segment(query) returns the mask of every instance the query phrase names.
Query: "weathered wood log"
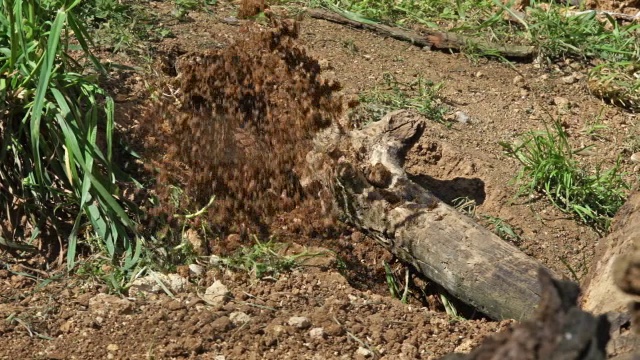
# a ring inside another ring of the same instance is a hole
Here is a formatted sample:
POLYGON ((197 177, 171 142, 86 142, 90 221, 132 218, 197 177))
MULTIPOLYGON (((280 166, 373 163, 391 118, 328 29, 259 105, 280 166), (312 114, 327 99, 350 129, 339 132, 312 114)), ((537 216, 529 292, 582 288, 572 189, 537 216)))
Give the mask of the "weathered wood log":
POLYGON ((317 9, 308 9, 307 14, 313 18, 325 20, 355 28, 368 30, 384 36, 411 43, 417 46, 441 50, 450 50, 459 51, 467 47, 473 47, 479 50, 479 52, 488 56, 502 56, 506 58, 523 60, 532 59, 536 53, 535 47, 531 46, 505 45, 492 44, 483 40, 453 33, 428 29, 421 30, 420 33, 408 30, 371 22, 362 22, 346 18, 340 14, 329 11, 317 9))
POLYGON ((368 233, 382 245, 404 261, 411 264, 425 276, 442 286, 454 296, 494 319, 526 319, 531 316, 540 299, 540 287, 537 274, 542 265, 478 224, 474 220, 442 202, 425 189, 410 180, 403 169, 403 160, 407 150, 420 135, 429 121, 420 115, 410 111, 400 111, 388 114, 380 121, 358 131, 353 131, 342 138, 343 149, 337 153, 343 155, 337 165, 334 195, 347 220, 368 233))

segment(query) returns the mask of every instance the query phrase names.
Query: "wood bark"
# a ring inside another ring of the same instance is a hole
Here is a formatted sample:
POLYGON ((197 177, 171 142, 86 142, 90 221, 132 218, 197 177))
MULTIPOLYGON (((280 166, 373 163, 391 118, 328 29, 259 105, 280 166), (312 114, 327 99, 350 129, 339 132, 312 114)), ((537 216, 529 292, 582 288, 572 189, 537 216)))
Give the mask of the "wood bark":
POLYGON ((511 45, 509 46, 492 44, 483 40, 447 32, 428 29, 421 30, 420 33, 408 30, 376 23, 366 23, 349 19, 337 13, 318 9, 310 9, 306 13, 313 18, 325 20, 355 28, 368 30, 384 36, 411 43, 417 46, 441 50, 450 50, 459 51, 467 47, 471 47, 476 48, 479 52, 488 56, 501 56, 512 59, 531 59, 536 55, 535 47, 531 46, 525 46, 511 45))
MULTIPOLYGON (((342 143, 348 143, 352 154, 351 158, 342 156, 337 166, 334 195, 347 220, 372 236, 376 241, 456 297, 494 319, 512 319, 521 320, 530 318, 540 299, 540 286, 538 282, 538 272, 543 266, 468 217, 437 199, 426 189, 412 182, 407 176, 403 168, 403 160, 407 150, 426 128, 428 119, 409 111, 399 111, 388 114, 381 120, 359 131, 352 131, 342 143)), ((348 154, 350 150, 344 150, 338 153, 348 154)))
POLYGON ((582 305, 585 310, 598 314, 610 312, 626 311, 630 302, 640 300, 640 272, 634 270, 640 262, 640 192, 636 191, 629 198, 614 219, 611 232, 605 239, 601 240, 596 253, 596 259, 584 284, 584 290, 582 298, 582 305), (638 275, 634 279, 633 272, 638 275))

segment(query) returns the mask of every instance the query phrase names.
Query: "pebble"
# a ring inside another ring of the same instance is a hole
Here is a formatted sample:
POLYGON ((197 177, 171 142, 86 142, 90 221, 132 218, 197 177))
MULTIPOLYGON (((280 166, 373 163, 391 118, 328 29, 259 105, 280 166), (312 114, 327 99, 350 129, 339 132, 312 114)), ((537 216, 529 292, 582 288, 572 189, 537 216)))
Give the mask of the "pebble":
POLYGON ((573 74, 571 75, 566 76, 561 79, 563 83, 568 84, 572 84, 576 82, 577 80, 576 78, 573 74))
POLYGON ((553 102, 556 106, 561 107, 569 107, 570 103, 569 100, 563 97, 554 97, 553 100, 553 102))
POLYGON ((632 154, 630 158, 631 162, 638 163, 640 163, 640 152, 632 154))
POLYGON ((373 355, 372 351, 368 349, 363 347, 359 347, 356 352, 356 354, 365 357, 369 357, 373 355))
POLYGON ((454 115, 457 122, 464 124, 466 124, 470 122, 470 117, 465 113, 461 111, 456 111, 454 115))
POLYGON ((517 86, 523 86, 524 84, 524 78, 522 76, 518 75, 519 76, 515 76, 513 80, 513 84, 517 86))
POLYGON ((119 350, 119 346, 116 344, 111 344, 107 345, 107 351, 112 352, 118 351, 119 350))
POLYGON ((196 264, 189 264, 189 270, 193 275, 197 276, 201 276, 204 272, 204 267, 200 265, 196 264))
POLYGON ((240 326, 243 325, 251 320, 251 316, 243 312, 232 312, 229 316, 229 318, 232 324, 236 326, 240 326))
POLYGON ((219 279, 210 286, 205 290, 205 294, 203 296, 203 300, 209 304, 214 306, 218 306, 223 305, 227 301, 230 294, 228 289, 219 279))
POLYGON ((309 319, 305 317, 294 316, 289 318, 288 323, 289 325, 299 329, 304 329, 308 328, 311 324, 310 320, 309 319))
POLYGON ((321 327, 317 327, 319 328, 314 328, 309 331, 309 333, 310 337, 315 338, 324 338, 325 333, 323 328, 321 327))

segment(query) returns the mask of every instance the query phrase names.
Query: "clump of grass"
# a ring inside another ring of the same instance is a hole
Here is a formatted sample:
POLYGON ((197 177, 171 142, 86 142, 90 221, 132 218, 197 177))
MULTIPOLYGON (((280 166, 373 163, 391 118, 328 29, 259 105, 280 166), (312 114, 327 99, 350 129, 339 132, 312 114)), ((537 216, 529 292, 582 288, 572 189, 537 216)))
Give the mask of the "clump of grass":
POLYGON ((391 296, 394 298, 401 300, 402 303, 408 303, 409 287, 409 268, 405 269, 404 288, 401 284, 397 277, 394 273, 390 266, 387 262, 382 262, 385 270, 385 277, 391 296), (402 287, 404 289, 401 291, 402 287))
POLYGON ((260 279, 270 276, 274 277, 284 272, 290 271, 300 266, 304 259, 324 255, 321 253, 314 253, 306 251, 297 254, 287 255, 283 254, 287 244, 275 242, 272 239, 267 242, 261 242, 255 236, 255 245, 248 247, 242 247, 229 257, 220 258, 218 264, 232 269, 245 271, 260 279))
POLYGON ((520 234, 516 231, 516 229, 504 220, 498 217, 490 216, 486 215, 482 217, 484 217, 487 221, 493 228, 494 233, 504 240, 511 242, 516 244, 521 242, 522 238, 520 234))
MULTIPOLYGON (((132 1, 108 0, 88 0, 81 2, 78 6, 78 16, 82 18, 89 32, 99 45, 116 52, 124 51, 130 54, 140 53, 143 51, 140 45, 141 41, 158 41, 173 35, 169 29, 158 25, 161 21, 158 15, 149 10, 148 6, 132 1)), ((176 15, 186 16, 187 12, 193 8, 188 5, 197 0, 175 0, 176 15)))
POLYGON ((128 215, 135 209, 123 200, 120 180, 128 180, 115 166, 113 152, 114 102, 96 83, 95 78, 82 74, 88 69, 80 65, 88 62, 98 74, 106 72, 90 50, 91 39, 83 25, 85 21, 74 12, 81 1, 25 1, 3 0, 0 10, 0 139, 2 146, 0 153, 0 205, 4 212, 0 221, 10 225, 0 229, 0 237, 12 238, 24 244, 29 239, 58 240, 67 250, 68 267, 73 267, 79 235, 90 236, 91 232, 103 241, 104 247, 112 259, 125 253, 125 267, 130 267, 136 261, 140 250, 133 238, 135 224, 128 215), (82 50, 84 57, 78 58, 71 55, 68 50, 73 47, 82 50), (22 218, 21 224, 15 221, 22 218))
POLYGON ((583 149, 573 150, 568 140, 568 136, 560 122, 555 121, 551 127, 546 126, 545 131, 531 132, 525 134, 520 144, 501 143, 507 155, 519 161, 522 167, 516 179, 521 184, 519 194, 531 194, 537 192, 543 193, 561 211, 575 215, 583 222, 590 225, 599 230, 608 230, 612 218, 625 201, 630 187, 623 177, 619 161, 613 168, 603 171, 599 165, 592 171, 587 170, 575 160, 574 155, 583 149))
POLYGON ((447 110, 439 96, 439 93, 443 86, 443 83, 434 83, 419 77, 414 81, 407 83, 402 82, 398 80, 390 73, 385 73, 381 84, 370 90, 362 93, 360 96, 360 102, 372 108, 376 108, 376 114, 378 118, 390 111, 401 109, 412 109, 432 120, 437 122, 444 123, 444 116, 447 110))

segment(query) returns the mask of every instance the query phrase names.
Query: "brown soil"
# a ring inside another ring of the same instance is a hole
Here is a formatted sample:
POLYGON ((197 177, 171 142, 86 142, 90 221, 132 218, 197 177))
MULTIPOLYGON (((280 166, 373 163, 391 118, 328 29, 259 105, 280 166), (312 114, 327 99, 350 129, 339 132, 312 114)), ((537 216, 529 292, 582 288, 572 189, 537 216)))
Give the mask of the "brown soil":
MULTIPOLYGON (((0 333, 5 340, 0 348, 0 359, 132 358, 171 358, 242 359, 246 358, 323 359, 343 358, 434 359, 453 351, 468 352, 484 338, 509 325, 484 319, 462 320, 447 316, 433 286, 416 277, 409 305, 388 296, 383 261, 393 263, 393 257, 359 232, 341 228, 338 233, 324 234, 289 231, 297 223, 312 221, 299 209, 272 218, 271 229, 281 229, 280 241, 331 249, 346 266, 338 272, 335 260, 261 280, 242 273, 211 269, 202 277, 194 277, 189 287, 172 298, 164 294, 127 298, 106 294, 107 287, 65 277, 51 282, 34 282, 18 267, 0 271, 0 316, 7 320, 0 323, 0 333), (207 306, 197 295, 218 279, 227 286, 231 294, 225 305, 207 306), (309 323, 298 326, 288 324, 292 317, 306 317, 309 323), (247 323, 238 320, 238 313, 246 314, 247 323)), ((412 176, 446 202, 465 196, 477 201, 476 215, 498 216, 516 229, 523 238, 516 245, 564 278, 585 278, 601 235, 553 208, 546 200, 537 198, 514 198, 517 189, 509 183, 518 169, 516 162, 503 156, 499 141, 513 141, 523 132, 542 128, 551 117, 560 117, 576 146, 595 145, 584 157, 585 163, 612 165, 620 155, 625 169, 636 171, 628 160, 633 138, 638 136, 637 116, 604 104, 590 95, 586 88, 586 69, 571 61, 545 69, 533 64, 508 65, 493 61, 424 50, 411 45, 322 21, 306 19, 300 25, 299 41, 310 57, 319 61, 324 79, 339 81, 343 88, 340 95, 348 98, 379 83, 387 71, 403 82, 420 77, 445 84, 442 95, 452 111, 463 111, 472 121, 448 127, 434 123, 408 155, 408 169, 412 176), (584 130, 598 120, 607 127, 595 137, 584 130)), ((228 18, 237 12, 234 4, 220 1, 215 7, 215 16, 206 12, 192 12, 189 21, 170 25, 175 37, 156 45, 169 71, 180 54, 226 48, 245 33, 228 18)), ((141 75, 119 73, 121 85, 113 90, 120 107, 120 123, 135 132, 139 125, 136 117, 148 103, 145 82, 141 75)), ((156 12, 169 13, 172 8, 165 2, 149 2, 156 12)), ((287 9, 271 6, 272 11, 282 15, 287 9)), ((109 55, 121 62, 129 61, 121 55, 109 55)), ((399 264, 393 264, 398 274, 404 274, 399 264)))

